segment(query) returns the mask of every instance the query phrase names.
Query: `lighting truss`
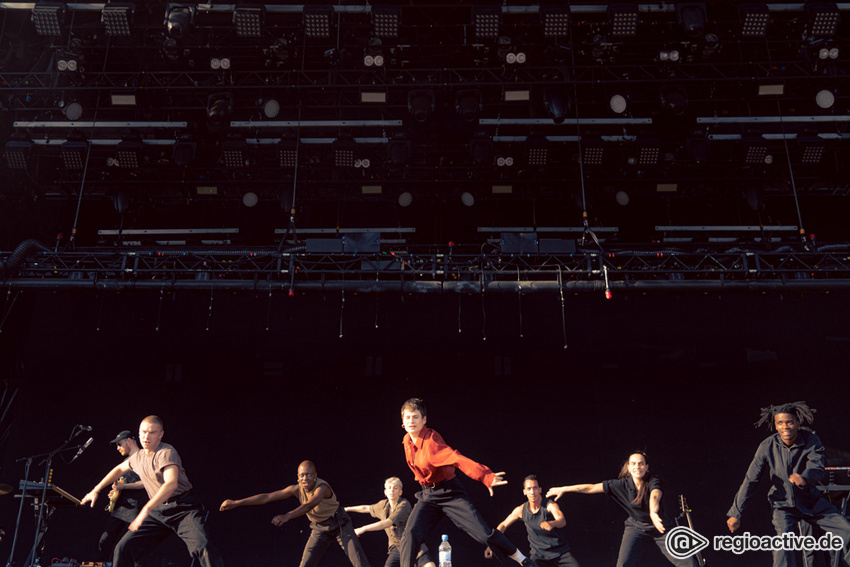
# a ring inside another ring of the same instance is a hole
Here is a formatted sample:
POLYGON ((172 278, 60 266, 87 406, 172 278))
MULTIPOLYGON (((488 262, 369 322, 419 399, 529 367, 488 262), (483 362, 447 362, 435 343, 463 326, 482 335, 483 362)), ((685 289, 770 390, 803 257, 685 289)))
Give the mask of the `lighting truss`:
POLYGON ((82 170, 85 164, 88 147, 87 143, 75 141, 67 141, 61 145, 60 155, 64 168, 70 170, 82 170))
POLYGON ((233 22, 236 27, 236 34, 240 37, 262 37, 262 29, 265 7, 261 5, 240 5, 236 7, 233 16, 233 22))
POLYGON ((544 5, 540 7, 540 15, 543 27, 543 33, 544 37, 563 37, 569 35, 570 17, 570 10, 568 6, 564 5, 544 5))
POLYGON ((333 8, 330 6, 315 6, 305 5, 303 11, 304 32, 306 37, 321 38, 326 38, 330 37, 330 30, 333 13, 333 8))
POLYGON ((131 16, 134 12, 134 5, 130 3, 108 3, 103 9, 101 13, 101 21, 104 25, 106 34, 115 37, 129 37, 131 34, 130 22, 131 16))
POLYGON ((496 39, 499 34, 499 30, 501 19, 501 8, 497 6, 478 6, 473 9, 473 20, 476 38, 481 39, 496 39))
POLYGON ((64 16, 65 4, 58 2, 37 2, 34 7, 31 14, 31 20, 35 26, 37 35, 48 36, 61 36, 61 24, 64 16))
POLYGON ((637 35, 637 31, 639 18, 639 12, 637 4, 613 4, 608 6, 608 17, 611 28, 611 35, 618 37, 632 37, 637 35))
POLYGON ((768 25, 770 21, 770 13, 767 5, 760 3, 747 3, 739 5, 739 17, 741 25, 741 36, 749 38, 758 38, 766 36, 768 25))
POLYGON ((810 3, 806 5, 806 9, 811 27, 810 32, 813 37, 830 37, 835 35, 841 16, 839 9, 835 3, 810 3))
POLYGON ((27 169, 27 161, 32 145, 30 142, 18 141, 10 141, 6 143, 4 155, 9 169, 16 169, 23 170, 27 169))
POLYGON ((372 6, 372 19, 373 31, 376 37, 391 38, 398 37, 402 11, 401 7, 391 6, 372 6))

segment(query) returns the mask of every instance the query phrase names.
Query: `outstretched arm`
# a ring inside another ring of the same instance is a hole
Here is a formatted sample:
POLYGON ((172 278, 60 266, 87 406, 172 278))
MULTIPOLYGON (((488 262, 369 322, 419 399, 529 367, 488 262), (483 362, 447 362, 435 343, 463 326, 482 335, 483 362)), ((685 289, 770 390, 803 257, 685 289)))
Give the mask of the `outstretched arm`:
POLYGON ((365 532, 376 531, 380 531, 390 527, 393 525, 393 520, 389 519, 379 521, 356 528, 355 529, 355 534, 358 536, 365 532))
MULTIPOLYGON (((521 519, 522 505, 515 508, 497 527, 496 529, 503 533, 505 532, 508 527, 517 521, 521 519)), ((492 558, 493 553, 489 546, 485 550, 485 558, 492 558)))
POLYGON ((352 506, 344 507, 345 512, 367 513, 370 513, 371 507, 368 505, 358 505, 356 506, 352 506))
POLYGON ((128 530, 135 532, 141 525, 148 515, 150 511, 156 508, 165 502, 168 498, 172 496, 178 486, 178 466, 175 464, 169 464, 162 471, 164 482, 153 496, 142 508, 137 516, 128 527, 128 530))
POLYGON ((554 496, 557 501, 564 493, 573 493, 594 494, 603 493, 603 483, 597 483, 595 484, 579 484, 550 488, 545 495, 550 498, 554 496))
MULTIPOLYGON (((272 522, 275 526, 280 527, 292 519, 302 516, 317 506, 324 499, 330 496, 330 488, 326 485, 320 485, 315 491, 311 498, 296 508, 289 512, 273 517, 272 522)), ((296 486, 292 486, 293 492, 298 489, 296 486)))
POLYGON ((662 491, 656 488, 652 490, 650 494, 649 509, 650 517, 653 524, 659 532, 663 533, 666 531, 659 513, 660 511, 660 504, 662 495, 662 491))
POLYGON ((238 500, 234 500, 228 499, 222 502, 220 507, 220 511, 230 510, 239 507, 244 506, 263 505, 275 501, 284 499, 290 497, 295 496, 297 488, 294 484, 288 487, 274 492, 258 494, 238 500))
POLYGON ((89 502, 91 507, 94 507, 95 502, 100 492, 104 490, 107 486, 111 486, 113 482, 117 481, 121 476, 130 470, 129 465, 126 460, 112 469, 94 488, 94 489, 84 496, 80 503, 83 505, 89 502))

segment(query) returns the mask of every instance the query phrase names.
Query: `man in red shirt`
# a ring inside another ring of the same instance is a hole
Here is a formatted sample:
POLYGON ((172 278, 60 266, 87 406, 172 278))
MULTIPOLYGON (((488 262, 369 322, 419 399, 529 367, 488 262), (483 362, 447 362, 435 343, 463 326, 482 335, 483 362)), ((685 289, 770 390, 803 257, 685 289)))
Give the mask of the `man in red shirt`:
POLYGON ((427 418, 425 405, 420 398, 411 398, 402 405, 403 428, 407 431, 403 443, 407 463, 423 490, 417 494, 417 502, 408 521, 400 546, 401 567, 413 567, 416 563, 416 555, 425 538, 443 517, 447 516, 454 524, 480 543, 495 551, 497 555, 510 557, 523 567, 537 567, 533 560, 524 556, 500 531, 492 529, 484 520, 475 508, 462 484, 456 477, 455 471, 457 467, 467 476, 484 484, 492 497, 493 487, 506 484, 503 472, 495 473, 488 468, 466 457, 446 444, 440 434, 426 426, 427 418))

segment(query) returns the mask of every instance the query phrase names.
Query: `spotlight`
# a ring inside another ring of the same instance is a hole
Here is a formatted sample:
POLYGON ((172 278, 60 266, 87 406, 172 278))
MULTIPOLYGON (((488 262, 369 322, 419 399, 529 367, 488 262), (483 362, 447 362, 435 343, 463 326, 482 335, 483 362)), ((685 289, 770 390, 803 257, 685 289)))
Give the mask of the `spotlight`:
POLYGON ((473 20, 476 38, 481 39, 494 39, 498 37, 501 15, 501 7, 497 6, 477 6, 473 8, 473 20))
POLYGON ((620 190, 615 195, 616 202, 621 206, 625 206, 629 204, 630 198, 627 192, 620 190))
POLYGON ((210 59, 210 68, 213 70, 220 70, 225 71, 230 70, 231 66, 231 62, 230 58, 226 57, 220 58, 215 57, 210 59))
POLYGON ((364 66, 369 67, 373 66, 382 67, 384 63, 384 58, 382 54, 382 42, 380 38, 374 37, 369 39, 368 44, 365 50, 364 61, 364 66))
POLYGON ((411 145, 409 140, 401 139, 391 139, 387 145, 387 160, 390 164, 397 165, 401 165, 405 164, 409 161, 411 152, 411 145))
POLYGON ((822 109, 828 109, 832 108, 835 102, 835 95, 832 91, 827 89, 824 89, 819 91, 816 95, 816 105, 822 109))
POLYGON ((526 144, 528 148, 528 164, 532 166, 543 166, 547 164, 548 156, 548 145, 547 141, 543 136, 537 135, 533 135, 528 137, 526 144))
POLYGON ((211 128, 216 129, 221 128, 229 119, 232 110, 231 101, 231 95, 228 93, 221 93, 208 96, 207 113, 208 122, 211 128))
POLYGON ((739 5, 739 18, 741 25, 741 33, 742 37, 758 38, 766 36, 767 32, 767 28, 770 21, 770 14, 767 4, 744 3, 739 5))
POLYGON ((31 15, 31 20, 35 26, 37 35, 48 36, 61 36, 61 24, 63 20, 66 7, 64 3, 58 2, 37 2, 33 8, 31 15))
POLYGON ((602 165, 604 156, 605 154, 603 146, 599 145, 588 145, 583 148, 582 160, 585 165, 602 165))
POLYGON ((268 118, 273 118, 277 117, 280 111, 280 103, 275 99, 270 99, 265 101, 263 105, 263 114, 268 118))
POLYGON ((555 124, 561 124, 571 109, 571 100, 566 90, 556 87, 549 87, 544 90, 544 104, 549 115, 555 124))
POLYGON ((662 108, 676 116, 680 116, 684 115, 688 108, 688 97, 683 87, 676 85, 667 85, 660 88, 660 96, 662 108))
POLYGON ((470 207, 474 205, 475 199, 473 195, 469 192, 463 192, 461 196, 461 201, 465 206, 470 207))
POLYGON ((27 161, 32 145, 30 142, 18 141, 8 141, 5 146, 5 150, 4 154, 6 159, 7 165, 10 169, 18 169, 23 170, 27 169, 27 161))
POLYGON ((283 168, 291 169, 296 167, 297 161, 297 142, 293 140, 281 140, 278 144, 278 154, 280 166, 283 168))
POLYGON ((806 4, 806 9, 811 27, 811 35, 814 37, 830 37, 835 35, 837 28, 839 24, 841 15, 836 3, 821 3, 815 2, 806 4))
POLYGON ((501 156, 497 156, 495 162, 498 167, 510 167, 514 165, 514 158, 511 156, 503 156, 499 155, 501 156))
POLYGON ((247 158, 247 144, 243 141, 231 140, 223 142, 221 157, 225 167, 230 168, 243 168, 248 165, 247 158))
POLYGON ((83 111, 82 105, 76 102, 72 102, 64 106, 62 112, 68 120, 73 121, 77 121, 82 117, 83 111))
POLYGON ((130 20, 135 8, 134 4, 128 3, 107 3, 101 13, 101 21, 104 25, 106 34, 111 36, 120 37, 127 37, 131 35, 130 24, 130 20))
POLYGON ((367 157, 359 157, 354 159, 353 166, 357 169, 368 169, 371 165, 371 160, 367 157))
POLYGON ((169 5, 167 10, 165 22, 169 36, 176 39, 179 39, 185 36, 193 22, 195 6, 185 5, 169 5))
POLYGON ((258 197, 256 193, 252 191, 248 191, 243 194, 242 199, 243 205, 250 208, 255 206, 258 202, 258 197))
POLYGON ((619 94, 615 94, 610 98, 609 103, 609 109, 616 114, 622 114, 626 111, 627 107, 627 100, 624 96, 619 94))
POLYGON ((563 37, 568 35, 570 23, 570 10, 568 6, 562 5, 541 5, 539 11, 543 26, 543 33, 544 37, 563 37))
POLYGON ((619 37, 627 37, 636 36, 639 16, 639 13, 637 4, 610 4, 607 9, 608 17, 611 28, 611 35, 619 37))
POLYGON ((699 37, 703 35, 706 22, 706 7, 704 3, 677 3, 676 7, 678 20, 687 36, 693 38, 699 37))
POLYGON ((477 90, 463 90, 456 93, 455 106, 455 110, 465 122, 475 122, 478 118, 480 112, 483 108, 481 92, 477 90))
POLYGON ((305 36, 317 38, 326 38, 330 37, 330 30, 332 17, 334 12, 332 6, 317 6, 305 5, 303 9, 303 19, 305 36))
POLYGON ((408 95, 408 109, 418 123, 425 123, 435 108, 435 96, 433 90, 413 90, 408 95))
POLYGON ((88 145, 86 142, 74 141, 67 141, 61 145, 60 155, 64 169, 72 170, 82 170, 85 164, 88 145))
POLYGON ((376 37, 382 37, 387 38, 398 37, 402 10, 400 6, 380 6, 372 5, 372 19, 373 31, 376 37))
POLYGON ((175 142, 173 149, 172 157, 175 165, 184 167, 190 165, 194 158, 196 147, 196 143, 186 139, 182 139, 175 142))
POLYGON ((138 169, 140 162, 140 156, 142 149, 142 143, 137 141, 123 141, 118 144, 116 157, 117 159, 117 167, 128 169, 138 169))
POLYGON ((264 5, 237 5, 233 15, 233 22, 236 27, 236 33, 238 37, 262 37, 262 27, 265 11, 264 5))
POLYGON ((411 205, 413 201, 413 195, 409 192, 404 192, 399 195, 398 200, 398 204, 402 207, 407 207, 411 205))

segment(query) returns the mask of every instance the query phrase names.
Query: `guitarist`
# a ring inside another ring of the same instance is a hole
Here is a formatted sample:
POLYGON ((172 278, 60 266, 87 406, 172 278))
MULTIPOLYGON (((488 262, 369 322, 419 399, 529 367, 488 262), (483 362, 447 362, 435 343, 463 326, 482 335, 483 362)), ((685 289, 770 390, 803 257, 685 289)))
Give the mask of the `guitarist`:
MULTIPOLYGON (((99 559, 107 565, 111 566, 114 545, 126 532, 129 525, 137 516, 148 499, 139 476, 131 470, 126 473, 117 481, 112 484, 112 488, 109 494, 109 504, 106 508, 110 513, 98 543, 99 559)), ((119 453, 126 459, 139 451, 139 446, 129 430, 123 430, 109 443, 115 446, 119 453)))

